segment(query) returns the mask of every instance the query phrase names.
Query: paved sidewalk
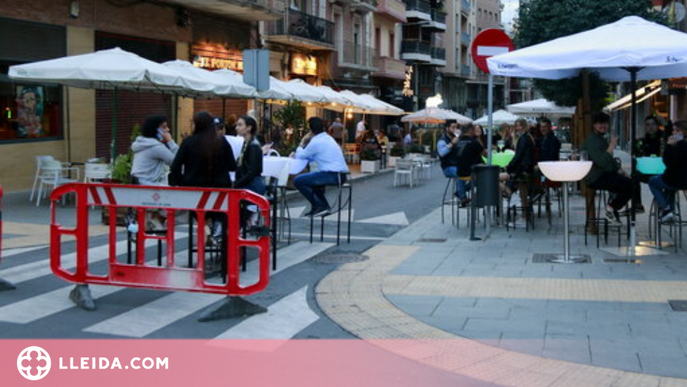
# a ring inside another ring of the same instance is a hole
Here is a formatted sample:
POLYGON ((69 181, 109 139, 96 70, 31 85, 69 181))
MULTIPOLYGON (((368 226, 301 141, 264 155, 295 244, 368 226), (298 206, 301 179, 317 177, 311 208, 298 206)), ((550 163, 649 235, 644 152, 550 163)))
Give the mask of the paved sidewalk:
MULTIPOLYGON (((536 230, 494 228, 489 239, 470 242, 463 212, 461 228, 442 223, 439 208, 367 252, 370 260, 346 265, 322 280, 316 291, 319 304, 327 315, 347 330, 364 339, 412 339, 405 345, 389 345, 390 350, 424 363, 498 385, 521 386, 687 386, 687 312, 673 311, 667 300, 687 300, 687 257, 683 249, 677 253, 672 249, 641 258, 641 263, 612 262, 620 257, 596 249, 596 236, 590 236, 589 247, 583 244, 584 205, 581 196, 571 196, 571 252, 591 255, 592 263, 570 265, 533 262, 536 253, 559 253, 563 251, 562 219, 555 214, 550 228, 544 216, 536 221, 536 230)), ((639 217, 639 240, 646 239, 647 214, 639 217)), ((617 247, 617 236, 610 235, 608 247, 617 247)), ((644 203, 652 197, 646 192, 644 203)), ((480 226, 478 235, 485 232, 480 226)))

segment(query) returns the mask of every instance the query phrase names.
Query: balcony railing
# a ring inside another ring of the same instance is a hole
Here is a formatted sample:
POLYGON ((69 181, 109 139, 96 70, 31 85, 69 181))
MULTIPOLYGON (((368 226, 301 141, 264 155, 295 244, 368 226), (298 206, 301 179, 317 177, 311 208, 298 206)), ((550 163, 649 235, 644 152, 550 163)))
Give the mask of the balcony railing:
POLYGON ((431 12, 431 6, 429 2, 425 0, 404 0, 404 1, 406 5, 406 10, 409 11, 418 11, 423 13, 430 14, 431 12))
POLYGON ((378 71, 373 75, 380 77, 392 78, 397 79, 404 79, 405 77, 406 66, 404 61, 388 57, 383 56, 378 58, 378 71))
POLYGON ((462 6, 461 10, 467 15, 469 15, 471 9, 471 5, 469 0, 462 0, 462 6))
POLYGON ((444 48, 436 47, 431 47, 431 55, 432 59, 446 60, 446 51, 444 48))
POLYGON ((422 54, 431 55, 431 50, 430 43, 428 42, 413 40, 402 40, 402 53, 415 53, 422 54))
POLYGON ((461 75, 464 76, 470 76, 471 72, 471 69, 469 65, 462 65, 461 71, 461 75))
POLYGON ((436 22, 445 24, 446 22, 446 13, 443 12, 432 8, 431 13, 432 20, 436 22))
POLYGON ((397 22, 405 23, 407 21, 406 16, 406 4, 399 0, 379 0, 377 8, 377 13, 383 16, 387 16, 397 22))
POLYGON ((352 0, 351 5, 353 9, 358 11, 362 11, 363 13, 372 12, 376 10, 378 4, 377 0, 352 0))
POLYGON ((367 68, 376 68, 377 62, 376 52, 373 48, 359 44, 355 44, 354 42, 346 41, 343 48, 343 56, 341 65, 352 65, 356 67, 367 68))
POLYGON ((462 32, 461 35, 461 43, 464 45, 469 47, 471 43, 471 34, 464 32, 462 32))
POLYGON ((272 22, 268 24, 268 28, 267 35, 271 36, 282 35, 288 35, 308 39, 314 41, 333 45, 334 41, 333 37, 334 33, 334 23, 324 19, 296 10, 288 9, 283 20, 272 22))

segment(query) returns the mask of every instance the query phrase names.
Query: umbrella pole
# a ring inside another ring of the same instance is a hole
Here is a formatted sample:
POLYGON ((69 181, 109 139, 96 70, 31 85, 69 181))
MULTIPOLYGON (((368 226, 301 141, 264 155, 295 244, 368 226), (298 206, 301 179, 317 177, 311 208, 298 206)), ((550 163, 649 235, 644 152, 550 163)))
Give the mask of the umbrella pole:
POLYGON ((111 158, 112 165, 114 165, 115 160, 116 156, 116 140, 117 126, 118 104, 118 89, 114 87, 113 98, 113 106, 112 129, 111 158))
MULTIPOLYGON (((632 103, 631 104, 631 117, 630 150, 630 161, 634 157, 633 142, 636 137, 637 113, 637 102, 636 98, 637 78, 637 74, 639 68, 634 67, 629 69, 631 77, 632 103)), ((630 255, 635 256, 636 236, 636 215, 634 209, 634 191, 630 201, 630 213, 631 217, 630 224, 630 255)), ((631 162, 631 178, 635 177, 635 163, 631 162)), ((633 183, 633 185, 633 191, 635 188, 633 183)))
POLYGON ((487 160, 487 165, 492 166, 492 146, 493 118, 492 116, 493 112, 493 75, 489 72, 488 79, 488 126, 489 130, 488 130, 487 153, 488 151, 487 160))
POLYGON ((222 118, 223 122, 226 122, 226 97, 223 97, 222 100, 222 118))
POLYGON ((176 141, 177 141, 178 128, 178 124, 179 108, 178 106, 179 96, 175 94, 174 96, 173 103, 174 121, 172 130, 173 130, 172 134, 172 138, 176 141))

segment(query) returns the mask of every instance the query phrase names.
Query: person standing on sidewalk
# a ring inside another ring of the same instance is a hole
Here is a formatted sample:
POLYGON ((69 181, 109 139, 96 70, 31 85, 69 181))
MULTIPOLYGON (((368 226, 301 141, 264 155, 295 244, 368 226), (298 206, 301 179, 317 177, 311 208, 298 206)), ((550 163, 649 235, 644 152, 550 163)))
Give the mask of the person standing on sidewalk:
POLYGON ((669 222, 673 220, 675 209, 675 196, 677 191, 687 189, 687 140, 685 140, 687 133, 687 120, 681 120, 674 123, 673 135, 668 138, 664 152, 663 159, 666 169, 662 175, 652 177, 649 181, 649 186, 660 211, 660 218, 662 222, 669 222))
POLYGON ((326 133, 322 119, 313 116, 308 121, 311 132, 304 136, 296 152, 292 154, 295 158, 308 160, 317 164, 319 170, 294 177, 294 185, 308 201, 311 205, 311 209, 304 216, 319 216, 331 213, 331 209, 325 195, 325 185, 336 186, 345 182, 348 169, 343 153, 334 139, 326 133))
POLYGON ((610 116, 602 112, 597 112, 592 116, 593 126, 593 131, 580 148, 587 153, 588 160, 593 162, 591 170, 584 179, 590 188, 607 191, 613 194, 606 208, 605 218, 612 224, 617 225, 623 224, 620 220, 619 212, 628 202, 632 195, 632 181, 622 169, 619 163, 614 157, 614 152, 619 138, 614 134, 610 136, 610 140, 606 139, 609 129, 610 116))

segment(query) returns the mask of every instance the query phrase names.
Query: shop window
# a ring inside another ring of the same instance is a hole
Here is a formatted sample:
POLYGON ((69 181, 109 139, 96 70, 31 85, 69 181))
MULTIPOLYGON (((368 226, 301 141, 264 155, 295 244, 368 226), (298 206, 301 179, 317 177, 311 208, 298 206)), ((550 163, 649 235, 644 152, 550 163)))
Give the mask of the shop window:
MULTIPOLYGON (((60 86, 35 84, 28 84, 13 82, 5 75, 0 75, 0 143, 24 141, 30 141, 52 139, 62 139, 62 94, 60 86)), ((7 74, 9 65, 15 63, 0 62, 0 74, 7 74)))

